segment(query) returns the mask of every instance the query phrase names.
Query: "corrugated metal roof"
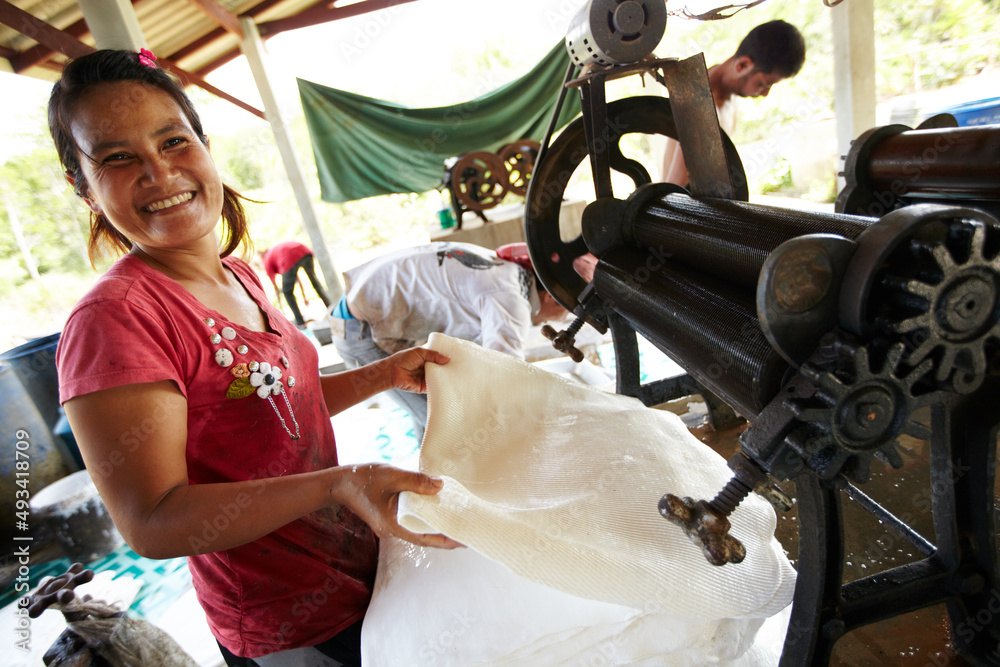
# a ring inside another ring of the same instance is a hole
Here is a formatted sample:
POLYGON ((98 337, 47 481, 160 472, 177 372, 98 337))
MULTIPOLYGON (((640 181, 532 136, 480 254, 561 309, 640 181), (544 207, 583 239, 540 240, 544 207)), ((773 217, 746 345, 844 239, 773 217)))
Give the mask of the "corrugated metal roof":
MULTIPOLYGON (((238 55, 239 38, 226 30, 199 5, 215 4, 236 16, 252 16, 259 24, 296 16, 307 9, 321 13, 311 21, 335 20, 340 12, 345 16, 380 9, 392 4, 391 0, 362 0, 358 2, 321 0, 132 0, 140 27, 150 49, 159 57, 169 59, 183 69, 203 77, 212 70, 238 55)), ((16 73, 50 80, 56 77, 68 58, 33 39, 30 35, 39 35, 28 23, 11 18, 17 11, 8 11, 11 5, 94 48, 95 42, 86 25, 81 8, 75 0, 0 0, 1 16, 7 15, 0 24, 0 56, 10 63, 9 69, 16 73)))

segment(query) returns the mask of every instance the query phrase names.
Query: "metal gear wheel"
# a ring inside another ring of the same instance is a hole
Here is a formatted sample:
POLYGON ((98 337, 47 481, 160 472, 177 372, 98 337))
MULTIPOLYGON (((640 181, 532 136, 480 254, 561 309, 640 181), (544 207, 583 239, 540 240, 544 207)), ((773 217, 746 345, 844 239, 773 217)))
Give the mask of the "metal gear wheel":
POLYGON ((508 187, 509 172, 501 158, 495 154, 484 151, 476 151, 462 155, 452 169, 452 187, 457 199, 466 210, 483 211, 497 206, 507 193, 508 187))
POLYGON ((499 149, 497 153, 501 160, 506 165, 509 175, 507 190, 519 196, 526 196, 528 186, 535 163, 540 150, 540 143, 533 140, 525 139, 520 141, 507 144, 499 149))
POLYGON ((914 411, 939 399, 935 392, 915 393, 916 385, 932 369, 933 363, 928 359, 902 377, 898 374, 906 349, 901 341, 889 348, 878 368, 872 369, 868 348, 841 342, 836 345, 838 362, 836 373, 812 362, 805 362, 800 369, 801 374, 816 385, 818 391, 805 403, 793 403, 792 407, 797 419, 809 425, 791 437, 800 444, 796 447, 821 478, 830 479, 840 473, 857 482, 866 482, 870 476, 870 464, 872 455, 898 469, 904 464, 895 440, 902 433, 923 439, 929 438, 929 428, 911 418, 914 411))
POLYGON ((921 235, 911 241, 912 251, 921 255, 935 267, 906 280, 888 276, 882 283, 899 292, 910 301, 923 304, 922 311, 886 328, 893 333, 920 342, 905 360, 911 367, 931 358, 935 361, 935 379, 941 386, 963 394, 971 393, 981 385, 988 368, 987 349, 991 342, 1000 341, 1000 250, 998 244, 1000 232, 981 221, 968 219, 953 222, 945 233, 921 235))

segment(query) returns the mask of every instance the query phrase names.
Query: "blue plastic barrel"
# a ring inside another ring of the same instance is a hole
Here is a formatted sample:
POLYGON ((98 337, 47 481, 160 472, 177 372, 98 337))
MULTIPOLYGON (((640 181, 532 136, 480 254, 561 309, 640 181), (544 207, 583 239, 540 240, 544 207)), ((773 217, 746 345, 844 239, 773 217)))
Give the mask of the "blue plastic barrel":
POLYGON ((0 439, 0 539, 4 545, 11 545, 13 536, 35 536, 39 526, 34 524, 30 516, 18 515, 17 500, 32 496, 46 486, 68 475, 72 470, 64 447, 56 441, 11 366, 6 362, 0 362, 0 428, 4 436, 0 439))
POLYGON ((10 365, 20 380, 27 394, 34 403, 49 429, 53 429, 59 420, 58 381, 55 360, 57 346, 61 333, 56 333, 45 337, 34 339, 0 354, 0 361, 10 365))
POLYGON ((940 112, 953 114, 960 127, 1000 124, 1000 98, 989 98, 963 103, 945 108, 940 112))

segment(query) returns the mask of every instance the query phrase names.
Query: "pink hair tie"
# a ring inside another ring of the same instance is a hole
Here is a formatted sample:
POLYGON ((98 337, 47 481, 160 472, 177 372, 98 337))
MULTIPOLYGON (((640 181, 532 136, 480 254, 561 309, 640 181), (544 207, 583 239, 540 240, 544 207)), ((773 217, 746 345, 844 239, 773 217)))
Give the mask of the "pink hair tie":
POLYGON ((139 60, 141 64, 154 69, 157 69, 155 62, 157 58, 152 52, 145 48, 143 48, 136 52, 139 60))

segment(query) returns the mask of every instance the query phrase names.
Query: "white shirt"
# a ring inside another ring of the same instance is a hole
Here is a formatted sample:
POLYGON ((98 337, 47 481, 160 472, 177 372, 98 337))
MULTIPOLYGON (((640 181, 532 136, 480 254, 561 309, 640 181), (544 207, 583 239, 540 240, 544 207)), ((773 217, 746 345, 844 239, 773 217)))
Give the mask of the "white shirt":
POLYGON ((351 315, 370 324, 375 343, 389 353, 408 347, 425 344, 431 332, 440 332, 453 337, 476 342, 486 347, 523 358, 523 348, 531 322, 531 317, 539 308, 537 289, 530 273, 514 263, 499 259, 493 251, 469 243, 438 242, 392 252, 344 273, 347 301, 351 315))

